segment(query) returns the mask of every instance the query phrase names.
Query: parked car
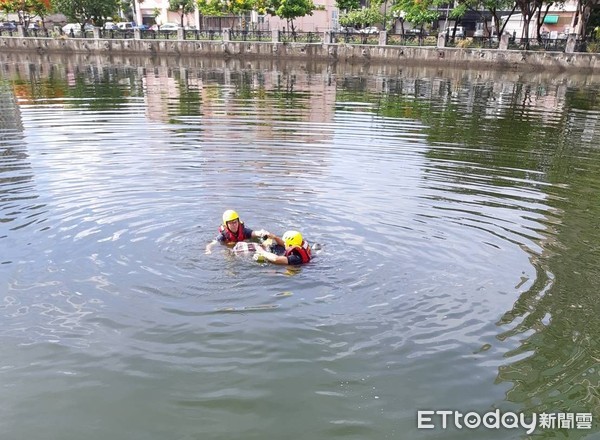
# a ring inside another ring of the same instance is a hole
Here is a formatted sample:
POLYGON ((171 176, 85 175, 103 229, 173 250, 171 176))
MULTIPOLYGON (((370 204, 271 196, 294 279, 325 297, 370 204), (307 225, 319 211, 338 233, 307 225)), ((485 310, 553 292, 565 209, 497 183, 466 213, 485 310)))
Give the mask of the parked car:
POLYGON ((180 27, 178 24, 174 23, 165 23, 160 26, 160 30, 163 31, 177 31, 180 27))
MULTIPOLYGON (((476 38, 489 38, 493 41, 498 41, 498 36, 496 32, 496 28, 490 30, 490 34, 481 29, 476 29, 473 36, 476 38)), ((510 37, 514 36, 510 33, 511 32, 506 31, 505 30, 504 34, 509 36, 510 37)))
POLYGON ((113 22, 109 22, 111 21, 104 23, 104 29, 107 30, 118 30, 118 29, 117 25, 113 22))
POLYGON ((143 24, 141 24, 137 26, 134 26, 134 29, 139 29, 141 31, 146 31, 151 30, 151 27, 147 25, 143 24))
POLYGON ((128 30, 133 30, 134 27, 132 23, 130 22, 120 22, 116 24, 116 25, 118 29, 123 31, 128 30))
POLYGON ((359 31, 360 33, 371 34, 377 34, 380 32, 378 28, 374 26, 370 26, 362 29, 359 31))
POLYGON ((0 30, 9 31, 15 31, 17 30, 17 26, 14 23, 10 22, 3 22, 1 23, 0 24, 0 30))
MULTIPOLYGON (((466 36, 465 33, 464 28, 461 26, 457 26, 456 29, 454 36, 459 38, 463 38, 466 36)), ((445 29, 440 33, 444 35, 446 35, 447 34, 452 37, 454 30, 454 28, 452 27, 448 27, 450 28, 445 29)))
POLYGON ((356 28, 352 27, 340 27, 339 30, 339 32, 344 33, 357 33, 359 32, 356 28))
MULTIPOLYGON (((64 33, 70 35, 72 31, 75 36, 77 36, 81 35, 81 25, 78 23, 69 23, 62 27, 63 34, 64 33)), ((94 28, 92 24, 86 23, 84 26, 84 31, 87 32, 91 32, 94 28)))
POLYGON ((409 29, 405 31, 405 34, 410 35, 419 36, 423 36, 423 37, 428 35, 428 32, 419 28, 412 28, 414 29, 409 29))

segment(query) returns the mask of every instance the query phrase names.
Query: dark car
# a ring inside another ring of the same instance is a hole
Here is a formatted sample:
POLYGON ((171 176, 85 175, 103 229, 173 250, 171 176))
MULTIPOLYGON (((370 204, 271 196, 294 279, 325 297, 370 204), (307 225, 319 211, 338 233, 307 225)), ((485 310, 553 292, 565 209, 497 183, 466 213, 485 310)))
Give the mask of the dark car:
POLYGON ((0 30, 9 31, 15 31, 17 30, 17 26, 14 23, 10 22, 3 22, 1 23, 0 24, 0 30))

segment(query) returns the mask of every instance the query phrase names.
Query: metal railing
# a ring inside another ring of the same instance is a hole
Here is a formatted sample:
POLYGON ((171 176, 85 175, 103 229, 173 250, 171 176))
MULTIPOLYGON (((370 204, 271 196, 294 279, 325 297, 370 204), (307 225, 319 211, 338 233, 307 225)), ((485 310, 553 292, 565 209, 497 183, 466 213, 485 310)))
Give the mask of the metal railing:
POLYGON ((446 40, 445 47, 468 48, 479 48, 494 49, 498 49, 500 45, 500 40, 495 37, 458 37, 446 36, 446 40))
POLYGON ((332 41, 335 43, 353 44, 374 45, 379 45, 379 34, 368 33, 354 32, 334 32, 332 35, 332 41))
POLYGON ((222 40, 223 31, 219 30, 184 30, 184 40, 205 40, 207 41, 222 40))
POLYGON ((26 29, 25 28, 24 33, 26 37, 32 37, 36 38, 41 37, 45 37, 47 38, 51 36, 51 31, 45 28, 34 28, 32 29, 26 29))
POLYGON ((311 43, 323 43, 323 33, 312 32, 294 31, 295 32, 287 31, 279 31, 278 38, 280 42, 288 42, 311 43))
MULTIPOLYGON (((559 38, 555 39, 545 38, 530 38, 526 39, 522 38, 510 38, 508 49, 538 51, 555 51, 564 52, 567 44, 567 38, 559 38)), ((584 41, 578 39, 575 46, 580 46, 584 41)), ((585 46, 582 51, 585 52, 585 46)))
POLYGON ((230 30, 230 40, 233 41, 272 41, 272 33, 267 31, 240 30, 230 30))
MULTIPOLYGON (((99 28, 82 32, 77 28, 65 33, 61 28, 56 27, 51 30, 45 28, 35 29, 0 29, 0 36, 15 37, 49 38, 63 36, 74 38, 130 39, 159 40, 177 40, 182 38, 186 40, 260 42, 307 43, 316 44, 348 44, 377 46, 381 43, 379 33, 346 32, 323 32, 244 30, 218 30, 214 29, 200 30, 191 29, 181 30, 110 30, 99 28)), ((577 52, 600 52, 600 42, 584 39, 572 40, 569 48, 567 38, 517 38, 510 36, 507 49, 515 50, 564 52, 568 49, 577 52)), ((386 33, 385 46, 418 46, 437 47, 438 42, 437 35, 401 34, 386 33)), ((446 36, 445 47, 499 49, 501 40, 497 36, 487 37, 456 37, 446 36)))
POLYGON ((94 32, 92 31, 86 30, 82 32, 78 28, 77 30, 71 29, 67 32, 64 32, 61 28, 58 32, 59 37, 60 36, 66 36, 70 38, 94 38, 94 32))
POLYGON ((434 36, 429 36, 409 34, 387 34, 387 45, 391 45, 396 46, 396 45, 407 46, 426 46, 435 47, 437 44, 437 38, 434 36))
POLYGON ((134 39, 134 31, 130 29, 125 30, 115 29, 109 29, 111 30, 104 29, 100 29, 100 38, 113 39, 134 39))
POLYGON ((155 30, 148 29, 146 30, 140 30, 140 39, 150 39, 173 40, 178 40, 178 30, 161 30, 163 29, 155 30))

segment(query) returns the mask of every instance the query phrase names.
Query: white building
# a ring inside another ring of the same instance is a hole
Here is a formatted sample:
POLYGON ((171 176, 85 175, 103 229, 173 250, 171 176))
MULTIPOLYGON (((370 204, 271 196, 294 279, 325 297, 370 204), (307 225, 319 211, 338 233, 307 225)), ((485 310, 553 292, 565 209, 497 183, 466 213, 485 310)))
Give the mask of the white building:
MULTIPOLYGON (((133 0, 135 4, 135 22, 138 24, 145 24, 150 25, 155 23, 159 25, 167 23, 173 23, 180 24, 181 20, 181 16, 179 12, 175 12, 169 11, 169 0, 144 0, 141 2, 138 0, 133 0)), ((199 14, 197 8, 194 13, 185 15, 184 14, 183 21, 184 26, 195 26, 196 29, 199 29, 199 14)))
MULTIPOLYGON (((335 0, 315 0, 315 5, 319 8, 312 15, 298 18, 294 22, 295 28, 299 31, 316 31, 320 32, 330 29, 337 29, 338 25, 338 10, 335 4, 335 0)), ((138 0, 133 0, 135 4, 135 16, 134 21, 139 24, 146 24, 150 25, 155 23, 161 25, 168 22, 180 24, 180 13, 169 11, 169 0, 144 0, 141 2, 138 0)), ((250 20, 258 22, 260 19, 262 29, 277 29, 282 30, 287 27, 287 22, 278 18, 267 15, 264 17, 252 12, 250 20)), ((184 26, 195 26, 196 29, 201 29, 200 16, 197 9, 194 13, 184 16, 184 26)))
MULTIPOLYGON (((574 19, 577 9, 577 2, 574 0, 568 0, 563 4, 552 4, 543 22, 540 32, 551 38, 562 38, 571 33, 577 33, 578 29, 575 29, 574 19)), ((517 9, 507 23, 505 30, 511 34, 515 34, 517 38, 522 36, 525 25, 522 15, 517 9)), ((534 16, 529 24, 528 35, 530 38, 537 37, 537 16, 534 16)))

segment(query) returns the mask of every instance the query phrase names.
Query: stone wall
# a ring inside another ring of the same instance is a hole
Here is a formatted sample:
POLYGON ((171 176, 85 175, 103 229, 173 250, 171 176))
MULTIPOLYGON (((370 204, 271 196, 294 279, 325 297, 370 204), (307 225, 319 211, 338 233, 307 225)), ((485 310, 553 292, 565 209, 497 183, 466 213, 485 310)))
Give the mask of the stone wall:
POLYGON ((127 39, 121 40, 66 38, 38 38, 0 37, 0 52, 35 52, 39 54, 53 53, 74 54, 78 53, 100 55, 139 55, 153 57, 163 56, 214 57, 223 59, 260 60, 264 59, 339 62, 353 64, 379 64, 416 65, 457 68, 530 71, 548 70, 553 71, 573 70, 579 73, 588 73, 600 71, 600 54, 520 51, 511 50, 446 48, 405 46, 388 46, 329 44, 317 44, 257 42, 163 40, 147 40, 127 39))

